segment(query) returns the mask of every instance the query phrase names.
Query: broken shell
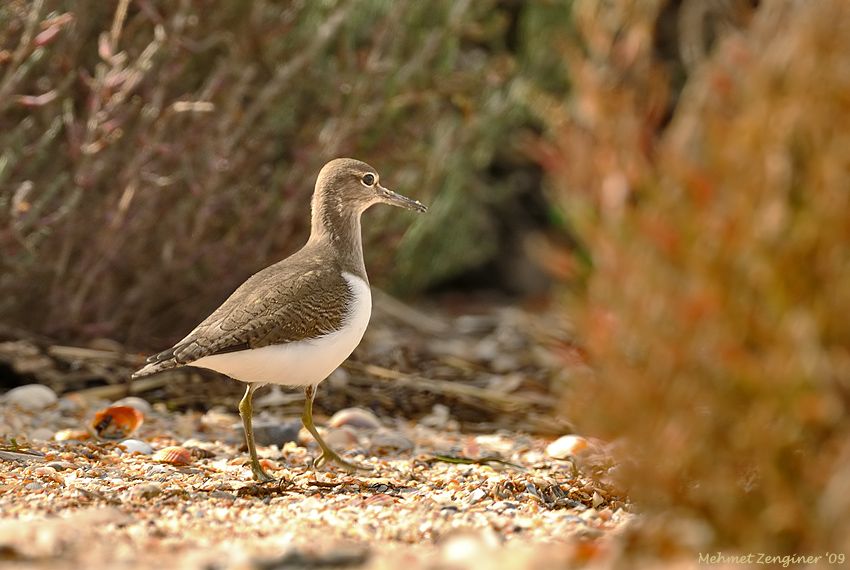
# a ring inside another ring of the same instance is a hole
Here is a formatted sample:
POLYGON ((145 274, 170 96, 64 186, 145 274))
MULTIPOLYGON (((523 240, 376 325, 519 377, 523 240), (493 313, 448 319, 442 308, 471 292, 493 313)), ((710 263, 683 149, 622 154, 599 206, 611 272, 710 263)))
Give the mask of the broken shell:
POLYGON ((122 439, 127 437, 136 431, 142 424, 144 420, 144 415, 138 410, 129 406, 111 406, 95 413, 91 426, 92 430, 100 437, 106 439, 122 439))
POLYGON ((187 465, 191 463, 193 459, 191 451, 183 447, 177 446, 170 446, 159 450, 152 456, 153 460, 171 464, 174 465, 187 465))
POLYGON ((370 431, 381 428, 382 424, 375 414, 369 410, 362 408, 353 407, 344 409, 339 411, 332 416, 328 422, 330 426, 336 428, 344 426, 348 426, 356 429, 370 431))
POLYGON ((576 456, 587 450, 589 445, 587 440, 583 437, 576 435, 566 435, 559 438, 547 446, 546 451, 549 456, 558 459, 565 459, 576 456))

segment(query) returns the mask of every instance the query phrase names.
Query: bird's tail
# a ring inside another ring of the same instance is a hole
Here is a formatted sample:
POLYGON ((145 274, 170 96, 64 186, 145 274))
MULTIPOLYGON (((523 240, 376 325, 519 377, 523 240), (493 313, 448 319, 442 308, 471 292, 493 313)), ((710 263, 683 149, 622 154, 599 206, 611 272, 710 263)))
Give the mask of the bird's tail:
POLYGON ((139 378, 151 375, 162 371, 181 366, 183 366, 175 360, 173 349, 168 350, 152 356, 147 359, 147 364, 132 374, 131 378, 139 378))

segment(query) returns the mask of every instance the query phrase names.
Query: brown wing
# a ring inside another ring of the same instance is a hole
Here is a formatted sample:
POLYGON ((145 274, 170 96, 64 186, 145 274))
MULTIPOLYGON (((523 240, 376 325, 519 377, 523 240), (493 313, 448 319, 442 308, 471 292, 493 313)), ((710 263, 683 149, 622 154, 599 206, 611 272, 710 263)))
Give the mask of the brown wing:
POLYGON ((315 338, 337 330, 342 326, 352 294, 338 266, 318 267, 313 263, 288 263, 291 259, 256 273, 242 285, 215 311, 175 346, 149 358, 147 365, 135 373, 134 377, 144 376, 166 369, 188 364, 203 357, 240 350, 315 338))

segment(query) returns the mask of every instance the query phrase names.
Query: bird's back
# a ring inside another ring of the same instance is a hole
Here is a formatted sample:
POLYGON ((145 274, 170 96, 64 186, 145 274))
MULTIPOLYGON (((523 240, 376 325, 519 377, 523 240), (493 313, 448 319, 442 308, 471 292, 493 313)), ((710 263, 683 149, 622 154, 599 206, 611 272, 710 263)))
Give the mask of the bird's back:
MULTIPOLYGON (((330 257, 308 244, 292 256, 253 275, 244 283, 216 310, 184 338, 172 347, 149 358, 147 365, 135 373, 134 377, 144 376, 175 367, 192 364, 202 359, 249 350, 315 340, 340 330, 351 317, 350 310, 356 300, 362 308, 362 289, 357 291, 357 282, 346 278, 347 273, 330 257)), ((368 294, 368 284, 359 276, 352 276, 364 284, 368 294)), ((371 313, 371 296, 367 306, 371 313)))

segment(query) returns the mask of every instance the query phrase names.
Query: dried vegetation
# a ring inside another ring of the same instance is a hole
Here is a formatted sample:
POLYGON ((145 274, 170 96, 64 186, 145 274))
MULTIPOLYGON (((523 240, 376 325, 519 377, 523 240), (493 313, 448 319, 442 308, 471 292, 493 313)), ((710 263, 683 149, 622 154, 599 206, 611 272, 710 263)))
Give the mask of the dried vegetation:
MULTIPOLYGON (((850 10, 845 2, 765 2, 751 14, 752 23, 727 29, 711 55, 688 70, 680 93, 673 85, 682 68, 663 58, 663 12, 651 3, 623 1, 604 6, 579 2, 575 17, 584 42, 566 57, 575 90, 567 106, 549 106, 557 114, 538 153, 550 175, 551 191, 558 196, 592 259, 581 301, 573 305, 595 372, 574 384, 567 406, 578 427, 621 440, 621 467, 631 495, 649 516, 642 546, 663 555, 720 549, 798 554, 850 548, 847 538, 850 380, 850 248, 849 140, 850 124, 850 10)), ((728 8, 735 2, 698 3, 728 8)))

